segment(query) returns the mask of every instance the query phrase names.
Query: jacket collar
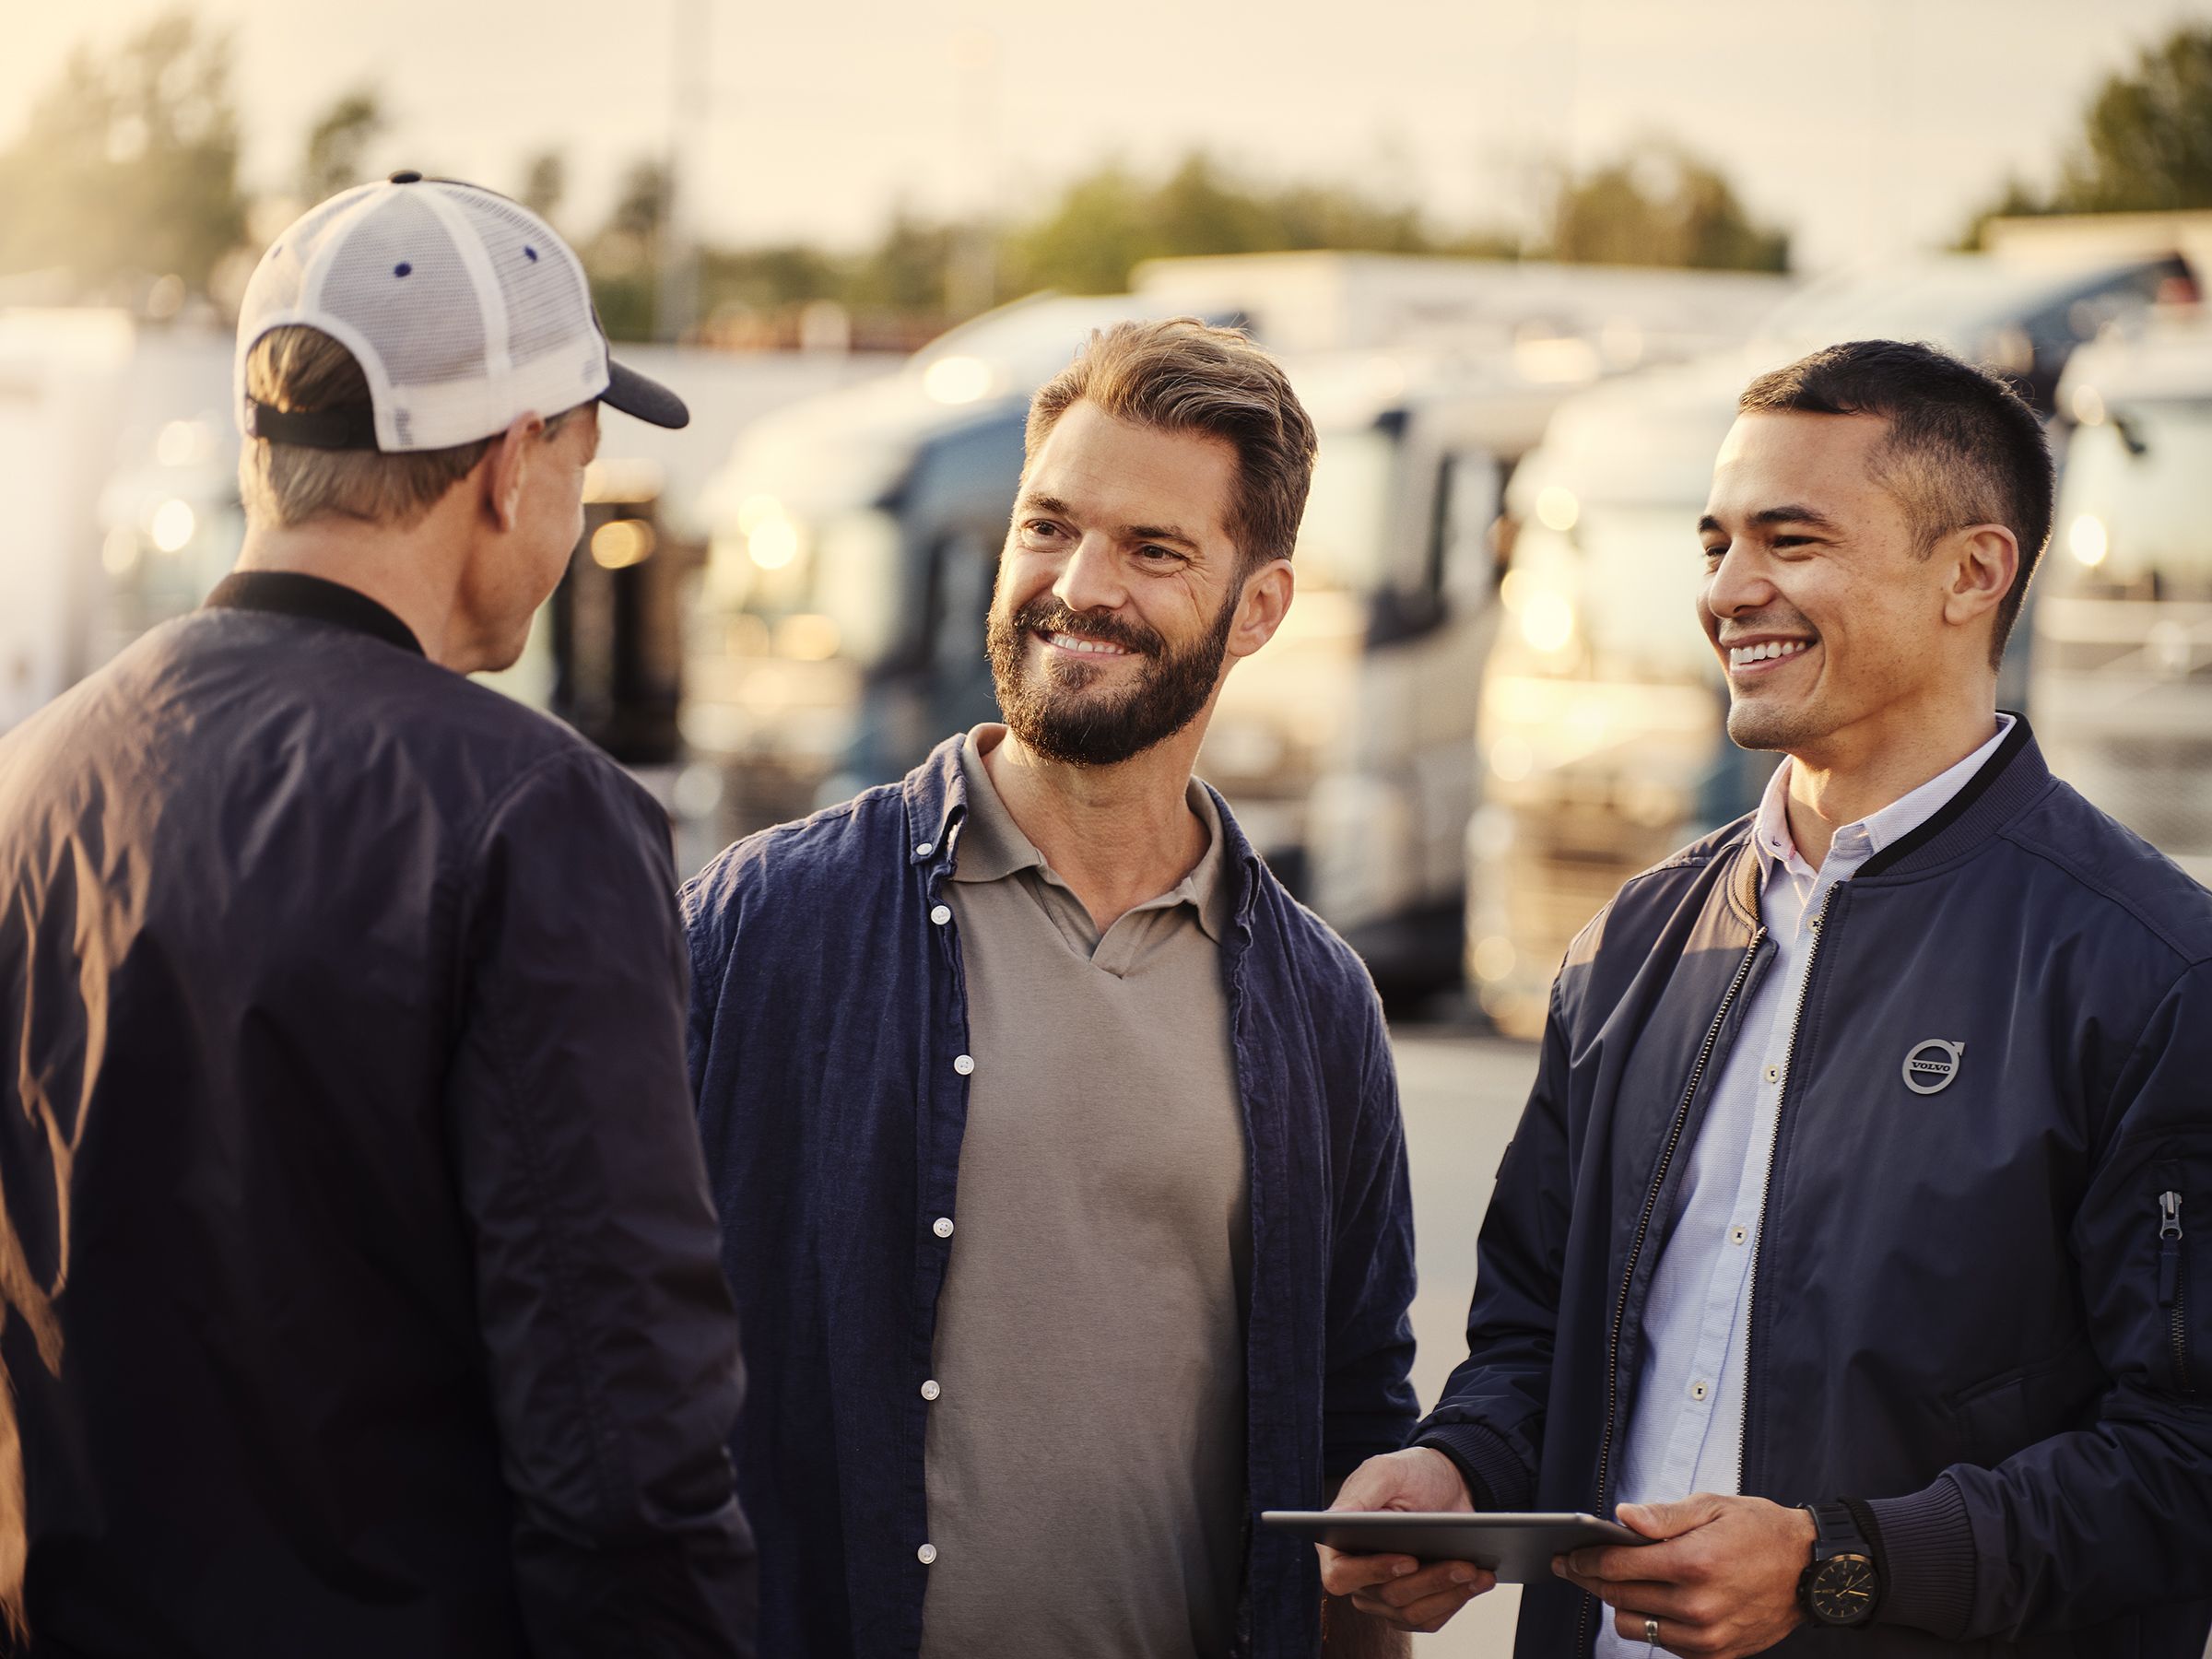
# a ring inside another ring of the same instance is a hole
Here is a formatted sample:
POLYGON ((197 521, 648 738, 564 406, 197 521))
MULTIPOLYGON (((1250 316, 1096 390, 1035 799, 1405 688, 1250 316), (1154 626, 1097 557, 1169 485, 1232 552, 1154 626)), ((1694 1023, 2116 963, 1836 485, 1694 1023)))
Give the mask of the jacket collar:
MULTIPOLYGON (((900 787, 905 812, 907 863, 925 867, 927 886, 932 892, 952 871, 959 840, 970 811, 960 751, 965 733, 944 739, 902 782, 900 787)), ((1248 935, 1265 872, 1264 861, 1246 838, 1221 794, 1201 780, 1218 813, 1221 835, 1221 879, 1230 894, 1230 914, 1235 925, 1248 935)))
POLYGON ((420 656, 425 654, 415 634, 404 621, 385 606, 355 589, 302 572, 281 571, 234 571, 217 585, 202 608, 254 610, 301 617, 353 629, 420 656))
MULTIPOLYGON (((1889 876, 1910 877, 1943 864, 1978 846, 2049 786, 2052 777, 2025 716, 2010 711, 2015 724, 1981 769, 1937 812, 1868 859, 1852 877, 1855 883, 1889 876)), ((1730 879, 1731 898, 1747 920, 1758 926, 1766 865, 1750 826, 1747 822, 1730 879)))

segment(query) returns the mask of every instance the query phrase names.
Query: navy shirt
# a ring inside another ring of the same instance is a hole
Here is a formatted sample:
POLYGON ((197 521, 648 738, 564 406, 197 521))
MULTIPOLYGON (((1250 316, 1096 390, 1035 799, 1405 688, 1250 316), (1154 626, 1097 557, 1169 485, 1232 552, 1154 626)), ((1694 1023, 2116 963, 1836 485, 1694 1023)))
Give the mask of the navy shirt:
MULTIPOLYGON (((734 1444, 741 1493, 761 1540, 761 1649, 790 1658, 916 1653, 928 1570, 924 1453, 935 1307, 959 1213, 956 1186, 971 1062, 958 929, 931 922, 968 814, 955 737, 901 782, 731 847, 684 890, 693 970, 689 1069, 747 1347, 751 1394, 734 1444)), ((1253 1266, 1247 1311, 1247 1510, 1312 1507, 1363 1459, 1401 1445, 1415 1418, 1407 1306, 1414 1288, 1412 1219, 1393 1064, 1379 1005, 1359 959, 1275 880, 1220 806, 1233 920, 1220 949, 1249 1162, 1253 1266)), ((1250 1528, 1239 1649, 1270 1658, 1316 1651, 1320 1589, 1311 1546, 1250 1528)))

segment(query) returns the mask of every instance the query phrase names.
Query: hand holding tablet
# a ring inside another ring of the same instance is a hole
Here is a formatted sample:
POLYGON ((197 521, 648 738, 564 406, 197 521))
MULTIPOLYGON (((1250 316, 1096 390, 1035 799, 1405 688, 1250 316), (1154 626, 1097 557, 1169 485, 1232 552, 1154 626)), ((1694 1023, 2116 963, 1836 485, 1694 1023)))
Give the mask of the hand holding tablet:
POLYGON ((1549 1580, 1554 1558, 1579 1548, 1606 1546, 1637 1547, 1653 1542, 1618 1524, 1581 1512, 1413 1512, 1394 1511, 1267 1512, 1260 1516, 1263 1526, 1303 1536, 1346 1555, 1405 1555, 1423 1563, 1464 1561, 1487 1570, 1500 1582, 1521 1583, 1549 1580))

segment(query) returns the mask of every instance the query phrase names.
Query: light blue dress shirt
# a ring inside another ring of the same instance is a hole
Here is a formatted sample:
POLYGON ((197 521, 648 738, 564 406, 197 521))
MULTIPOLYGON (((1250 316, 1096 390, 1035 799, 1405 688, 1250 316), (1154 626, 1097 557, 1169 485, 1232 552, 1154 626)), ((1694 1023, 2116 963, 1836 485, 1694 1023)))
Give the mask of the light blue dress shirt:
MULTIPOLYGON (((1821 867, 1816 872, 1796 851, 1785 816, 1792 760, 1785 759, 1771 778, 1753 829, 1765 867, 1760 915, 1777 953, 1741 1008, 1737 1037, 1712 1087, 1712 1097, 1683 1178, 1677 1222, 1655 1270, 1648 1300, 1641 1361, 1621 1453, 1616 1496, 1618 1501, 1670 1501, 1700 1492, 1739 1492, 1749 1291, 1794 1028, 1828 894, 1869 859, 1930 818, 1959 792, 2000 745, 2014 720, 2000 714, 1995 735, 1966 759, 1888 806, 1837 830, 1821 867)), ((1595 1653, 1625 1659, 1649 1650, 1617 1634, 1609 1616, 1600 1626, 1595 1653)))

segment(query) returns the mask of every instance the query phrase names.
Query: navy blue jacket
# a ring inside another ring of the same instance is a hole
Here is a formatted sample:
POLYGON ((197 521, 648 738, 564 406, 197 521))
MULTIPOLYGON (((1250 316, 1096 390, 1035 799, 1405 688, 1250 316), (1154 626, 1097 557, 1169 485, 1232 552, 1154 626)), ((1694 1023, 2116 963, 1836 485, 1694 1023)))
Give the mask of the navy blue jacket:
POLYGON ((202 611, 159 627, 0 741, 0 1602, 19 1596, 30 1655, 487 1659, 750 1655, 751 1548, 724 1445, 742 1397, 738 1337, 682 1074, 685 969, 666 818, 641 788, 569 729, 427 660, 406 624, 360 593, 300 573, 233 574, 202 611))
MULTIPOLYGON (((762 1651, 787 1659, 914 1654, 920 1643, 927 1532, 923 1460, 935 1303, 945 1275, 966 1104, 967 1013, 957 925, 933 925, 928 914, 952 868, 966 812, 957 739, 943 744, 901 783, 735 844, 684 890, 694 975, 689 1053, 700 1125, 745 1335, 750 1392, 734 1444, 740 1491, 760 1541, 762 1651)), ((1234 923, 1221 950, 1249 1157, 1252 1270, 1247 1320, 1249 1510, 1317 1506, 1328 1482, 1403 1442, 1417 1413, 1410 1383, 1413 1224, 1393 1064, 1377 999, 1359 959, 1275 881, 1222 805, 1226 879, 1234 882, 1234 923)), ((1252 1529, 1246 1565, 1243 1646, 1265 1659, 1316 1651, 1320 1591, 1312 1547, 1252 1529)))
MULTIPOLYGON (((1888 1588, 1877 1629, 1857 1632, 1799 1629, 1778 1653, 2092 1655, 2199 1659, 2212 1606, 2212 895, 2051 775, 2023 722, 1948 807, 1832 889, 1797 1024, 1755 1261, 1741 1490, 1787 1503, 1850 1497, 1872 1501, 1888 1588), (1924 1095, 1905 1084, 1907 1054, 1929 1039, 1966 1044, 1949 1085, 1924 1095)), ((1750 985, 1774 957, 1759 923, 1759 863, 1744 819, 1630 882, 1573 944, 1554 992, 1538 1077, 1483 1228, 1466 1359, 1421 1430, 1507 1507, 1606 1511, 1640 1360, 1644 1303, 1702 1113, 1750 985)), ((1518 1651, 1526 1659, 1588 1653, 1602 1606, 1556 1582, 1524 1594, 1518 1651)))

